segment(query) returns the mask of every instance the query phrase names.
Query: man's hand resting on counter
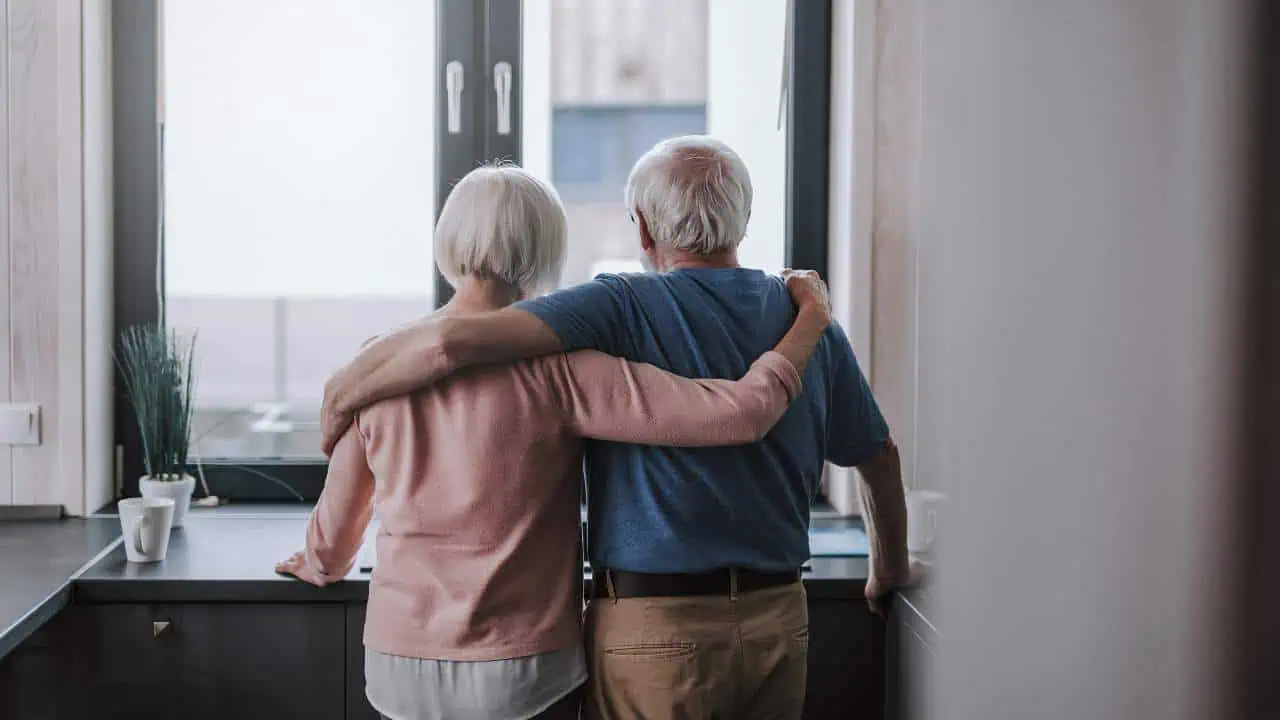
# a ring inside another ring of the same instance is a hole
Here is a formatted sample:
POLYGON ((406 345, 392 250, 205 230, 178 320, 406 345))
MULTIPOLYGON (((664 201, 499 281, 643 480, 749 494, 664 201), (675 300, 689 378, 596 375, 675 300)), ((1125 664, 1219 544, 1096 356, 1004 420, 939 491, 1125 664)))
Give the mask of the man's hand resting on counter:
POLYGON ((888 582, 873 575, 868 578, 864 593, 872 613, 878 615, 884 615, 884 602, 889 593, 918 587, 926 581, 928 574, 928 566, 913 558, 909 562, 908 577, 902 580, 894 582, 888 582))

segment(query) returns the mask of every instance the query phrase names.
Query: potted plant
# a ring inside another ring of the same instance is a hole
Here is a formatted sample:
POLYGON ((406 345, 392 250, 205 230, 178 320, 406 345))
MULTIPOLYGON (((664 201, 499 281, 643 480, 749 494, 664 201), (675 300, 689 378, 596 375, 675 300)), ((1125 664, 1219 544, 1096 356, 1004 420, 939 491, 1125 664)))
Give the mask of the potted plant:
POLYGON ((139 480, 141 496, 170 498, 174 500, 172 527, 182 526, 191 498, 196 480, 186 472, 191 439, 194 381, 193 363, 195 339, 183 342, 176 333, 156 324, 129 327, 121 333, 120 349, 116 358, 123 379, 125 392, 133 408, 141 440, 145 476, 139 480))

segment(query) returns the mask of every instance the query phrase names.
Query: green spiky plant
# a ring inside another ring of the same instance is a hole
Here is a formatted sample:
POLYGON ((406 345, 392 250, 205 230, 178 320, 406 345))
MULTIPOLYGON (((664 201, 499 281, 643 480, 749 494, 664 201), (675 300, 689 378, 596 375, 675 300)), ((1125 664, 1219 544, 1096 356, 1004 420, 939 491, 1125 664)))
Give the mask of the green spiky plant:
POLYGON ((194 377, 193 367, 195 335, 188 341, 181 340, 177 333, 157 324, 128 327, 121 333, 120 346, 115 358, 123 379, 125 392, 133 408, 141 439, 145 472, 154 480, 175 481, 182 479, 186 470, 190 446, 193 415, 194 377))

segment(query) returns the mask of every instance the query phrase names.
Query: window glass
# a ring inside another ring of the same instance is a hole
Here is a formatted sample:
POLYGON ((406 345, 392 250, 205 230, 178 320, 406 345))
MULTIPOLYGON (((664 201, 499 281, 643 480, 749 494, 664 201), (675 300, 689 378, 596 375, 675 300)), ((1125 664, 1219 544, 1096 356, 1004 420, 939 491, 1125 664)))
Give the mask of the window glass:
POLYGON ((431 310, 433 289, 431 248, 434 196, 435 5, 417 0, 184 0, 166 3, 163 16, 164 202, 165 319, 173 326, 197 332, 196 454, 206 458, 319 457, 318 414, 324 379, 369 337, 431 310))
MULTIPOLYGON (((433 303, 432 233, 436 169, 436 3, 419 0, 183 0, 164 4, 162 45, 164 304, 169 325, 198 332, 196 455, 206 459, 319 458, 318 409, 324 380, 369 337, 430 311, 433 303)), ((755 190, 752 214, 740 255, 744 265, 777 271, 784 257, 785 129, 777 123, 787 0, 529 0, 522 5, 522 53, 516 72, 522 91, 522 164, 558 186, 569 214, 570 250, 563 283, 580 283, 601 272, 638 271, 639 242, 622 199, 626 175, 640 154, 663 137, 708 131, 732 145, 748 162, 755 190)), ((468 78, 468 92, 486 91, 484 80, 468 78)))
POLYGON ((706 133, 705 105, 685 107, 573 107, 557 108, 553 111, 552 124, 553 140, 552 179, 565 203, 620 202, 627 177, 636 159, 657 142, 670 136, 706 133))
POLYGON ((739 252, 743 265, 779 271, 784 259, 785 129, 777 122, 783 61, 787 0, 528 0, 523 5, 523 165, 556 185, 568 212, 570 245, 562 284, 582 283, 600 272, 639 271, 639 241, 622 199, 626 177, 636 159, 657 141, 675 135, 710 133, 729 143, 745 160, 753 177, 754 201, 746 238, 739 252))

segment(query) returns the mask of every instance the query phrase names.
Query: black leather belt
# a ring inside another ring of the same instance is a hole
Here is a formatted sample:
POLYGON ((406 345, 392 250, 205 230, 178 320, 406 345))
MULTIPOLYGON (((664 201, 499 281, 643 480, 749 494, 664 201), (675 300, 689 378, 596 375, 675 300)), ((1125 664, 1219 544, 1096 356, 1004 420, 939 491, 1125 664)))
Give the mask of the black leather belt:
POLYGON ((621 598, 731 595, 736 581, 736 592, 740 593, 782 586, 800 581, 800 571, 766 572, 744 569, 731 570, 726 568, 704 573, 690 574, 657 574, 610 570, 594 571, 592 581, 592 597, 598 599, 614 597, 621 598), (612 597, 610 593, 610 579, 612 584, 612 597))

